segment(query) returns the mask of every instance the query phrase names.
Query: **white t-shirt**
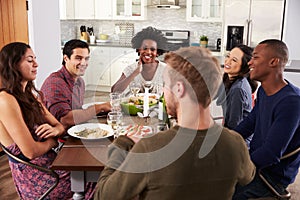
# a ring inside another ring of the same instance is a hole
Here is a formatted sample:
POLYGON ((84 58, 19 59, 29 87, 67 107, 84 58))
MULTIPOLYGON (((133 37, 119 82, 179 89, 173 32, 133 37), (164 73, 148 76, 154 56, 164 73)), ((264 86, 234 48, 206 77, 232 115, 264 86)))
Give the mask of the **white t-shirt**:
MULTIPOLYGON (((151 80, 155 86, 155 84, 159 84, 162 85, 163 83, 163 72, 166 66, 166 64, 162 62, 159 61, 158 66, 152 80, 151 80)), ((137 62, 126 67, 123 72, 126 77, 127 77, 133 73, 133 72, 137 67, 137 62)), ((145 80, 141 74, 140 72, 134 79, 133 81, 137 82, 138 83, 142 84, 145 80)), ((129 86, 124 90, 123 94, 124 96, 128 96, 131 94, 130 91, 129 86)))

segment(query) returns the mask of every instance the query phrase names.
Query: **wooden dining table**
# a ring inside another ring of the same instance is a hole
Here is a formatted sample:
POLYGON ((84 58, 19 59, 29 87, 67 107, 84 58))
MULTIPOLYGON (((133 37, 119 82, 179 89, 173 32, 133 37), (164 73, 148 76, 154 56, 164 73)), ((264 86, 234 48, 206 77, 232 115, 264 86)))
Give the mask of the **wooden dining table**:
MULTIPOLYGON (((71 189, 74 193, 73 198, 75 200, 84 199, 84 194, 85 184, 88 182, 97 182, 100 174, 104 167, 107 160, 107 155, 108 147, 113 141, 113 136, 108 138, 99 139, 93 140, 83 140, 70 136, 66 136, 64 144, 58 153, 56 158, 52 164, 51 169, 56 170, 63 170, 70 171, 71 181, 71 189)), ((135 124, 152 126, 159 121, 157 118, 151 118, 145 119, 135 116, 128 116, 123 116, 123 125, 135 124)), ((106 123, 106 117, 101 117, 90 120, 89 123, 106 123)))

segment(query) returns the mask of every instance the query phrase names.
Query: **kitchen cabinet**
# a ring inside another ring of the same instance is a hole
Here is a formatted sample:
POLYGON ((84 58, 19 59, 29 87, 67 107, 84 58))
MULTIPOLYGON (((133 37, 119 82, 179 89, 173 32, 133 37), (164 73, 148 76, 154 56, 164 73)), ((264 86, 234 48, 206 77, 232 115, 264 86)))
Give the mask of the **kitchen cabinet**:
POLYGON ((94 19, 95 17, 95 5, 94 0, 74 0, 74 14, 75 14, 74 18, 77 19, 94 19))
POLYGON ((90 52, 91 50, 90 56, 89 65, 84 76, 85 83, 87 86, 90 85, 97 85, 110 86, 110 81, 109 77, 111 72, 107 72, 106 69, 110 61, 110 48, 108 47, 98 47, 90 46, 90 52))
POLYGON ((115 0, 111 1, 103 0, 60 0, 60 13, 61 19, 87 19, 118 20, 144 20, 146 17, 146 7, 147 3, 146 0, 115 0))
POLYGON ((95 19, 110 20, 113 18, 113 14, 112 16, 113 10, 113 2, 109 0, 95 0, 95 19))
POLYGON ((59 0, 60 14, 60 19, 74 19, 75 16, 74 11, 74 0, 59 0))
POLYGON ((89 65, 83 78, 85 81, 87 91, 88 90, 95 90, 109 92, 112 85, 118 80, 122 73, 125 67, 134 62, 137 57, 137 54, 134 49, 130 48, 120 47, 111 47, 91 46, 90 49, 91 50, 90 57, 89 65))
POLYGON ((115 48, 113 51, 113 59, 110 68, 111 71, 110 76, 111 86, 119 79, 122 74, 123 70, 129 65, 130 65, 136 61, 137 58, 138 60, 138 55, 135 49, 129 48, 115 48))
POLYGON ((223 0, 187 0, 186 7, 186 17, 187 21, 198 22, 221 22, 222 20, 222 11, 223 5, 222 7, 223 0))
POLYGON ((147 1, 145 0, 113 0, 113 19, 124 20, 144 20, 146 15, 146 9, 147 1))

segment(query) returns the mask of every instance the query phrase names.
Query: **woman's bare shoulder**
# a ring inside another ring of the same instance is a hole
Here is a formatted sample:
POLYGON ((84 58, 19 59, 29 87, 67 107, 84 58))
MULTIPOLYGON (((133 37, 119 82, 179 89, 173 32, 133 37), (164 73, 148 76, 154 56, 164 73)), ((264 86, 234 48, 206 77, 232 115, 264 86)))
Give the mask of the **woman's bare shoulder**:
POLYGON ((8 93, 5 91, 1 91, 0 94, 0 107, 3 108, 4 108, 12 106, 16 106, 18 104, 16 98, 12 95, 8 93))

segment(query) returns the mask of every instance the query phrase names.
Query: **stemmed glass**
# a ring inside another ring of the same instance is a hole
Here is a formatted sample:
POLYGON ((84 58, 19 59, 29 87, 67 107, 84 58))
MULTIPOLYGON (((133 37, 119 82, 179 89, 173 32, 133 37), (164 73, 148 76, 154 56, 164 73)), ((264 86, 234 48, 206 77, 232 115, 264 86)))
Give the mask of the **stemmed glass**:
POLYGON ((134 81, 132 82, 131 82, 129 86, 131 93, 135 96, 138 94, 141 88, 141 87, 140 83, 134 81))
POLYGON ((115 138, 118 137, 119 129, 122 123, 122 114, 121 112, 117 112, 111 111, 113 112, 109 112, 107 116, 107 124, 111 126, 114 131, 114 134, 115 138))
POLYGON ((163 92, 163 84, 161 83, 154 83, 154 86, 153 93, 157 94, 160 98, 161 97, 163 92))
POLYGON ((147 87, 148 89, 148 90, 150 93, 154 85, 152 81, 144 81, 143 84, 144 89, 146 90, 147 87))

